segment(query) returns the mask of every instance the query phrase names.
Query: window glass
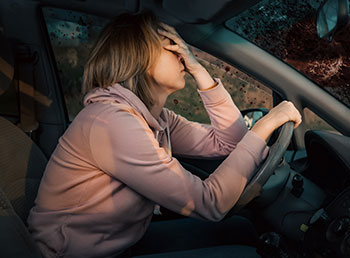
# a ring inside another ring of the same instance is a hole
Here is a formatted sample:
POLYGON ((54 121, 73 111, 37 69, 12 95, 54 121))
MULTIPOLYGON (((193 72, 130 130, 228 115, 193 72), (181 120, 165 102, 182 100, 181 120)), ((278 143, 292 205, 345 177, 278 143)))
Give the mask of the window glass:
POLYGON ((81 89, 84 66, 87 60, 88 55, 92 47, 98 36, 100 31, 108 20, 103 18, 73 11, 54 8, 45 8, 43 10, 46 25, 57 64, 58 71, 61 82, 62 88, 69 117, 71 121, 83 107, 83 95, 81 89))
MULTIPOLYGON (((83 71, 89 52, 99 33, 107 20, 97 17, 81 13, 53 8, 43 8, 45 20, 56 61, 66 104, 70 120, 72 120, 83 107, 82 102, 83 97, 81 90, 83 71)), ((191 47, 194 54, 211 75, 221 79, 224 85, 234 100, 239 109, 245 109, 253 107, 261 107, 270 109, 272 106, 272 94, 271 90, 255 80, 226 63, 198 49, 191 47)), ((186 75, 186 87, 182 90, 171 95, 167 100, 166 107, 185 117, 190 120, 206 123, 210 123, 209 119, 195 86, 195 82, 191 76, 186 75)))
POLYGON ((274 55, 295 68, 346 105, 350 107, 350 23, 337 33, 331 43, 326 39, 321 39, 317 36, 315 23, 317 11, 323 0, 305 0, 301 1, 289 0, 284 1, 274 0, 265 0, 260 2, 256 5, 227 21, 226 25, 233 31, 274 55))
POLYGON ((306 126, 307 129, 310 130, 325 130, 334 132, 339 133, 338 131, 331 126, 325 121, 309 109, 308 108, 304 108, 303 113, 303 121, 306 126))

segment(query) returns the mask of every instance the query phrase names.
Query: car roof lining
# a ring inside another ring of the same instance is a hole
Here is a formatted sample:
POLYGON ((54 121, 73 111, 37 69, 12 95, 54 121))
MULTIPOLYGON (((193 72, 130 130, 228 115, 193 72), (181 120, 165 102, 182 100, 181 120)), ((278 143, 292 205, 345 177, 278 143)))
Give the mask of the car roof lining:
POLYGON ((201 0, 121 0, 101 0, 97 1, 93 0, 62 0, 58 1, 54 0, 36 0, 42 5, 46 5, 54 7, 82 11, 99 16, 112 17, 124 12, 135 12, 149 10, 151 9, 161 20, 175 26, 180 26, 184 24, 190 24, 221 23, 229 18, 254 5, 261 1, 257 0, 238 0, 234 1, 228 0, 205 1, 201 0))

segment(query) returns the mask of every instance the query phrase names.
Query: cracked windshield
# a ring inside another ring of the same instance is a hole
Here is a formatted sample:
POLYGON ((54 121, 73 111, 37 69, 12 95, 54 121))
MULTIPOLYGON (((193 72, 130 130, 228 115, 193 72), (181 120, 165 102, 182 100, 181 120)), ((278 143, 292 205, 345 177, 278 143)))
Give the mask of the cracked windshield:
POLYGON ((281 59, 302 73, 349 107, 350 105, 350 23, 337 33, 331 42, 326 39, 321 39, 317 36, 315 23, 316 19, 317 9, 323 1, 321 0, 310 0, 306 1, 292 0, 281 1, 275 0, 265 0, 227 21, 226 24, 230 29, 240 35, 281 59))

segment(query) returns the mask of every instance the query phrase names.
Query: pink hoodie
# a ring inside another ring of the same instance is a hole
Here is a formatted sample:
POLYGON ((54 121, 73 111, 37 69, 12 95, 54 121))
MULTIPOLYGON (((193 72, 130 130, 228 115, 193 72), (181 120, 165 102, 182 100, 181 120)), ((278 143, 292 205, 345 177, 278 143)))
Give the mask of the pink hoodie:
POLYGON ((220 221, 238 199, 247 181, 252 175, 254 170, 266 155, 268 149, 264 141, 252 132, 248 130, 239 111, 219 80, 219 85, 211 90, 199 92, 211 120, 211 126, 192 122, 164 108, 159 118, 155 119, 138 97, 128 90, 117 84, 105 89, 96 88, 85 97, 85 107, 77 116, 61 138, 48 164, 41 183, 35 206, 31 210, 28 222, 31 233, 45 257, 108 257, 118 254, 138 241, 143 235, 151 220, 155 203, 184 215, 209 220, 220 221), (204 181, 185 170, 177 160, 170 153, 183 155, 209 157, 228 155, 224 162, 204 181))

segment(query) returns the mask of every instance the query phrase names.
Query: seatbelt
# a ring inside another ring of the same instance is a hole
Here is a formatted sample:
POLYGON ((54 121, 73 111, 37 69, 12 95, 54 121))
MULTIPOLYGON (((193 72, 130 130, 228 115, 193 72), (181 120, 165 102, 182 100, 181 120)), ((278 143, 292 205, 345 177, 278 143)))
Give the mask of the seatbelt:
POLYGON ((20 118, 18 126, 31 137, 33 132, 38 128, 39 124, 36 118, 35 105, 35 71, 35 67, 37 63, 38 59, 38 53, 35 51, 31 51, 30 47, 25 45, 16 45, 16 54, 17 74, 16 79, 18 87, 19 106, 20 114, 20 118))

